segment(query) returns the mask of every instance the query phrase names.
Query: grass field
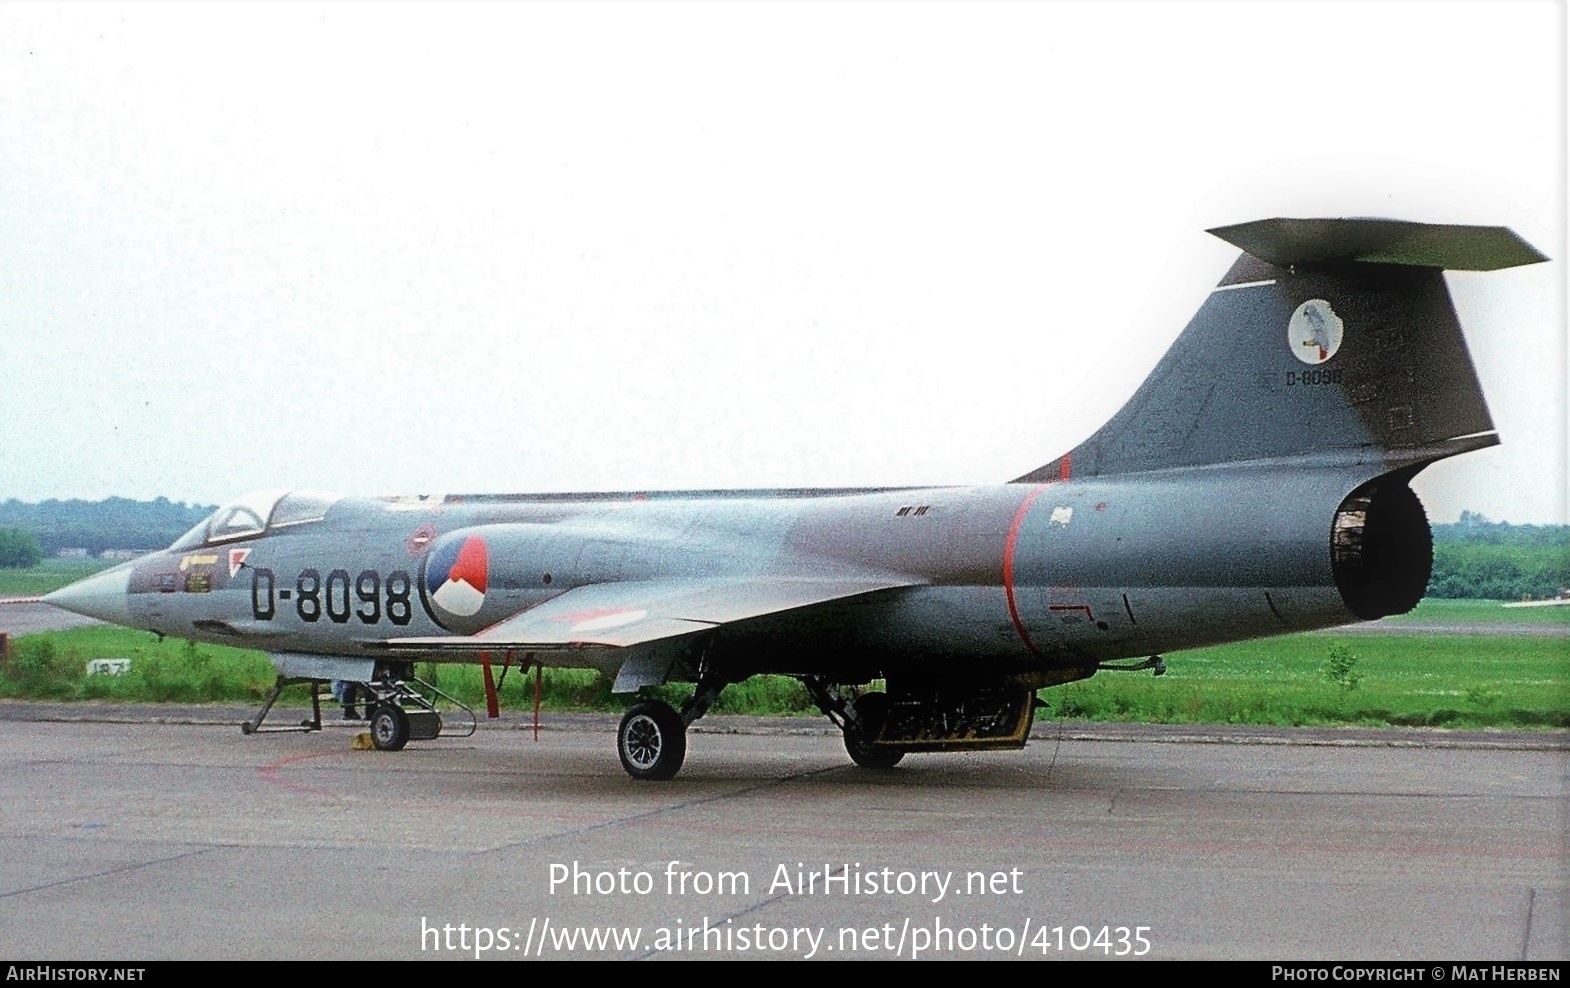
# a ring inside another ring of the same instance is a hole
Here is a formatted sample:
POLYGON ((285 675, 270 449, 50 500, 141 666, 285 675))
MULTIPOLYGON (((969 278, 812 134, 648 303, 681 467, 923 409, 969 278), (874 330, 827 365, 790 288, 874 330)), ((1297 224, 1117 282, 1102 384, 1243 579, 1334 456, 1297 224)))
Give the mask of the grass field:
POLYGON ((1410 613, 1382 619, 1381 623, 1394 625, 1447 623, 1462 624, 1505 624, 1570 626, 1570 605, 1535 607, 1506 607, 1503 602, 1488 600, 1466 600, 1425 599, 1410 613))
POLYGON ((1135 674, 1107 673, 1042 694, 1055 716, 1174 723, 1226 723, 1294 726, 1336 724, 1478 727, 1570 727, 1570 665, 1564 638, 1460 635, 1315 635, 1292 636, 1168 654, 1168 675, 1154 680, 1135 674), (1337 684, 1327 674, 1331 650, 1339 645, 1354 659, 1351 689, 1337 684))
MULTIPOLYGON (((1340 724, 1475 727, 1570 727, 1570 665, 1565 638, 1497 635, 1335 635, 1322 632, 1167 654, 1168 674, 1104 672, 1087 681, 1041 692, 1049 708, 1042 716, 1131 722, 1290 725, 1340 724), (1340 685, 1328 673, 1334 648, 1346 659, 1340 685)), ((0 696, 13 698, 183 702, 260 701, 275 681, 271 665, 260 652, 158 639, 146 633, 103 626, 19 637, 0 673, 0 696), (86 661, 105 657, 131 658, 131 672, 120 676, 85 676, 86 661)), ((727 689, 713 709, 722 713, 815 713, 799 683, 785 677, 757 677, 727 689)), ((577 670, 545 670, 542 700, 549 710, 619 710, 630 701, 610 695, 609 683, 594 673, 577 670)), ((483 704, 482 674, 476 666, 422 665, 417 674, 476 708, 483 704)), ((525 709, 533 702, 533 678, 514 669, 504 680, 502 703, 525 709)), ((662 688, 664 698, 676 700, 690 692, 690 685, 662 688)))
POLYGON ((261 652, 158 638, 149 633, 106 626, 93 626, 19 637, 11 643, 10 656, 0 669, 0 696, 33 699, 109 699, 133 701, 210 702, 226 700, 260 700, 272 686, 276 672, 261 652), (86 676, 86 662, 99 658, 130 658, 130 672, 117 676, 86 676))

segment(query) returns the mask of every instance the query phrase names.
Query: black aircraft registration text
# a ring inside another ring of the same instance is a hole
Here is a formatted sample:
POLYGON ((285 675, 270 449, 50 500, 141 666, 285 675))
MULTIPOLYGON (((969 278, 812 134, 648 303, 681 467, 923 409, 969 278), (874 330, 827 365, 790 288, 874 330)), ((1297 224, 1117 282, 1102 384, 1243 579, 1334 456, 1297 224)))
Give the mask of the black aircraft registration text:
POLYGON ((383 576, 376 571, 367 569, 352 578, 346 569, 332 569, 324 579, 319 569, 309 567, 299 573, 293 590, 275 591, 275 576, 269 568, 253 568, 251 594, 253 617, 258 620, 272 620, 276 612, 276 601, 293 599, 296 614, 303 621, 314 624, 325 616, 334 623, 343 624, 355 618, 364 624, 376 624, 384 618, 395 625, 407 625, 412 617, 412 579, 405 570, 395 570, 383 576))

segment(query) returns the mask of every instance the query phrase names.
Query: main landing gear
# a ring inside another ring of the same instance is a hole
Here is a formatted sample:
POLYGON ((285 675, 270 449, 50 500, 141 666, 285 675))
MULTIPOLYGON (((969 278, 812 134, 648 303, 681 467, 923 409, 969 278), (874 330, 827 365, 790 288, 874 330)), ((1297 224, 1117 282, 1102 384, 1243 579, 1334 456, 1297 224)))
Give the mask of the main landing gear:
POLYGON ((864 768, 885 770, 895 767, 907 753, 903 747, 878 742, 889 716, 891 702, 887 692, 867 692, 847 701, 836 684, 818 676, 803 676, 802 681, 814 703, 823 714, 842 730, 847 752, 855 764, 864 768))
POLYGON ((665 781, 673 778, 682 766, 685 758, 687 728, 705 714, 728 681, 700 674, 694 695, 685 702, 679 713, 667 703, 653 699, 643 699, 626 712, 618 730, 618 751, 623 768, 634 779, 641 781, 665 781))
MULTIPOLYGON (((618 730, 618 753, 625 772, 638 781, 664 781, 674 778, 683 765, 687 746, 686 729, 706 712, 725 684, 721 681, 700 682, 697 690, 678 712, 665 701, 642 699, 625 713, 618 730)), ((856 765, 873 769, 891 769, 907 754, 904 747, 878 742, 890 712, 890 699, 885 692, 869 692, 847 701, 834 684, 816 677, 807 677, 803 680, 816 705, 844 732, 845 748, 856 765)), ((373 722, 373 737, 378 736, 373 722)))
POLYGON ((686 751, 686 726, 679 714, 669 705, 659 700, 644 700, 634 705, 622 719, 618 733, 618 750, 622 766, 632 778, 642 781, 664 781, 673 778, 682 766, 686 751))
POLYGON ((881 692, 868 692, 860 695, 848 705, 850 716, 844 728, 844 741, 847 752, 855 764, 864 768, 885 770, 894 768, 903 758, 905 751, 900 748, 876 743, 887 720, 890 704, 889 694, 881 692))

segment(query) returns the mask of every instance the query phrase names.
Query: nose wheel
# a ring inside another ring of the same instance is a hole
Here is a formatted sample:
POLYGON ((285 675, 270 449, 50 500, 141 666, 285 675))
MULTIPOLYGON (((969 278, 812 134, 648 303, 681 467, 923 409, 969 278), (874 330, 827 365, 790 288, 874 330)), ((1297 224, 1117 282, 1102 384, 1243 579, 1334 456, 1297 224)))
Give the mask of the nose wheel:
POLYGON ((678 713, 668 704, 655 700, 645 700, 634 705, 622 719, 618 733, 618 750, 623 767, 632 778, 642 781, 662 781, 672 779, 683 765, 686 749, 686 726, 678 713))

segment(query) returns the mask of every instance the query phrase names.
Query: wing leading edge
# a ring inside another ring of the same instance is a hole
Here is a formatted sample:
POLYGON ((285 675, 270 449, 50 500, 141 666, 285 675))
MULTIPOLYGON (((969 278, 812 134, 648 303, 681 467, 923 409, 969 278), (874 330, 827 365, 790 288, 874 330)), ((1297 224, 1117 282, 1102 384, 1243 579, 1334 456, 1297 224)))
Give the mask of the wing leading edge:
POLYGON ((698 633, 725 624, 851 598, 882 590, 921 585, 927 581, 908 576, 858 577, 757 578, 738 580, 663 580, 594 584, 575 588, 472 635, 395 638, 381 643, 389 650, 423 652, 475 652, 499 649, 546 651, 626 648, 698 633))

